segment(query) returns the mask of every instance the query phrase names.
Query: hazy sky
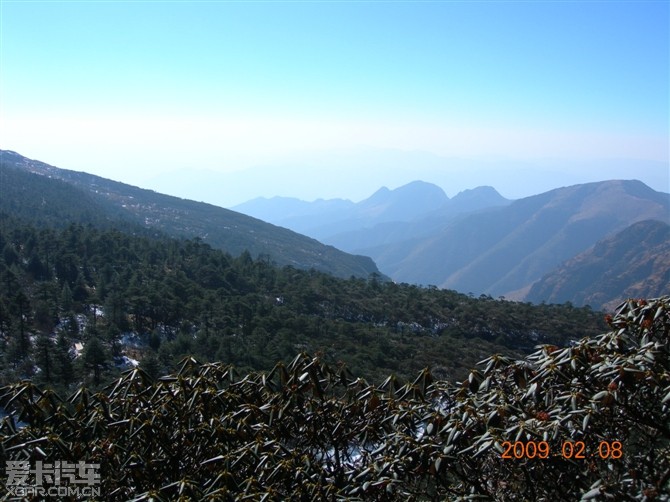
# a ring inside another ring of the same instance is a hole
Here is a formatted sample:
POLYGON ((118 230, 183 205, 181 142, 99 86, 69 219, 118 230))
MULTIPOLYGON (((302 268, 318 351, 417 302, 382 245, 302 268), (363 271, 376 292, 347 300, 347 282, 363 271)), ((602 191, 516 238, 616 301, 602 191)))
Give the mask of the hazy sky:
MULTIPOLYGON (((276 194, 313 198, 332 195, 322 181, 339 167, 327 161, 331 151, 349 151, 349 167, 356 166, 357 180, 365 180, 365 162, 356 162, 355 151, 397 152, 431 157, 431 169, 450 170, 449 159, 497 159, 505 165, 578 165, 606 179, 607 163, 630 165, 631 175, 668 192, 669 122, 669 1, 438 1, 422 2, 292 1, 0 1, 0 146, 60 167, 85 171, 145 187, 181 168, 231 172, 262 166, 266 169, 303 165, 310 169, 296 194, 287 175, 285 186, 274 184, 276 194)), ((370 170, 370 186, 393 183, 379 178, 380 170, 370 170)), ((253 194, 253 186, 228 187, 230 191, 253 194)), ((531 194, 542 188, 529 182, 522 187, 531 194)))

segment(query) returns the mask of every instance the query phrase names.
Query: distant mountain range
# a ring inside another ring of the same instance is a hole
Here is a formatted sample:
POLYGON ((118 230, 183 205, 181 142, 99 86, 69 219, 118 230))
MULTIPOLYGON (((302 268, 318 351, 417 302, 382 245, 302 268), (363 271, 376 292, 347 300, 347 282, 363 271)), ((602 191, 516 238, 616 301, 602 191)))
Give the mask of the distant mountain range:
POLYGON ((247 250, 254 256, 265 255, 279 265, 290 265, 304 269, 312 268, 343 277, 365 277, 380 271, 369 257, 351 255, 300 234, 227 209, 157 193, 85 173, 61 169, 22 156, 12 151, 0 150, 0 211, 37 223, 60 226, 72 223, 92 223, 97 225, 120 226, 130 230, 151 229, 173 236, 199 238, 216 248, 222 249, 236 256, 247 250))
MULTIPOLYGON (((419 181, 391 191, 383 187, 369 198, 356 204, 341 200, 306 202, 290 199, 256 199, 234 208, 297 230, 349 252, 371 256, 383 272, 397 281, 439 286, 465 292, 539 301, 578 298, 563 293, 544 298, 549 292, 538 285, 531 297, 530 292, 534 283, 561 266, 558 275, 569 275, 572 269, 562 267, 562 262, 588 250, 598 242, 644 220, 654 220, 666 224, 670 223, 670 195, 655 191, 639 181, 612 180, 560 188, 515 201, 506 200, 490 187, 477 187, 449 199, 439 187, 419 181), (281 205, 290 205, 294 212, 284 212, 281 205)), ((619 291, 600 292, 603 301, 590 300, 595 308, 608 304, 631 287, 620 285, 619 291)), ((634 254, 642 242, 630 239, 621 244, 634 254)), ((615 271, 622 264, 613 262, 603 266, 615 271)), ((580 304, 587 300, 574 300, 580 304)))
POLYGON ((641 180, 656 190, 667 191, 670 184, 667 162, 636 159, 541 159, 525 160, 485 157, 448 157, 425 151, 396 148, 361 147, 330 149, 317 149, 299 154, 280 156, 266 160, 253 167, 225 172, 215 167, 194 163, 168 168, 163 173, 136 177, 138 186, 190 199, 230 208, 261 196, 271 198, 276 196, 295 197, 303 200, 345 198, 360 202, 384 185, 390 188, 404 185, 416 180, 428 181, 442 187, 450 194, 482 185, 489 185, 508 198, 517 199, 541 193, 555 188, 610 179, 627 179, 633 176, 645 176, 641 180))
POLYGON ((366 245, 371 246, 389 241, 389 223, 402 224, 401 240, 414 233, 427 233, 457 215, 485 208, 507 205, 511 202, 503 197, 491 187, 482 187, 461 192, 450 200, 443 189, 433 184, 421 181, 415 181, 392 190, 383 187, 361 202, 356 203, 343 199, 317 200, 313 202, 306 202, 298 199, 281 197, 267 198, 257 198, 231 208, 237 211, 306 234, 344 249, 362 247, 359 243, 362 236, 367 237, 366 245), (380 234, 377 239, 370 236, 376 233, 380 234))

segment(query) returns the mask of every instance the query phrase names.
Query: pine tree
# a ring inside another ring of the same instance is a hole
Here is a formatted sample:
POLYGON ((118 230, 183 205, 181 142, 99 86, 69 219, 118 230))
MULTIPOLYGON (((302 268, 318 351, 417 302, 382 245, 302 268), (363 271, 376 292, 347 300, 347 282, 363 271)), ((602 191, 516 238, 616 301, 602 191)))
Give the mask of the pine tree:
POLYGON ((152 349, 146 353, 140 364, 140 368, 148 374, 154 380, 161 376, 163 371, 162 368, 162 364, 156 354, 152 349))
POLYGON ((84 347, 83 353, 83 357, 85 368, 93 371, 94 385, 97 386, 100 384, 102 371, 109 361, 108 355, 102 343, 96 336, 92 336, 88 341, 84 347))
POLYGON ((42 332, 36 337, 33 355, 36 365, 40 368, 39 380, 46 383, 52 383, 54 379, 54 374, 55 360, 54 345, 49 336, 42 332))
POLYGON ((60 300, 60 304, 61 308, 64 312, 68 312, 72 311, 73 307, 73 299, 72 292, 69 286, 66 281, 66 283, 64 283, 61 291, 60 300))
POLYGON ((64 386, 69 385, 74 379, 73 357, 70 351, 71 345, 65 333, 61 331, 58 335, 54 349, 54 377, 57 382, 64 386))

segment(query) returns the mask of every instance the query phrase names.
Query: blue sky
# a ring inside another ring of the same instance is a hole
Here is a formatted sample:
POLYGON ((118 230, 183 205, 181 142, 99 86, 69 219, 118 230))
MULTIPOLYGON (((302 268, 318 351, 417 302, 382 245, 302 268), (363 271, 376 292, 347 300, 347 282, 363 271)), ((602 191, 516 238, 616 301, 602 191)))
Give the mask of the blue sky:
MULTIPOLYGON (((449 170, 449 159, 499 159, 507 166, 514 162, 536 163, 538 171, 548 162, 585 167, 593 160, 593 177, 608 178, 605 160, 627 161, 640 179, 666 191, 669 151, 669 1, 403 2, 298 2, 22 1, 0 0, 0 146, 52 164, 145 186, 175 170, 192 169, 231 172, 308 162, 311 170, 328 169, 328 152, 361 149, 427 153, 444 159, 444 170, 449 170)), ((302 182, 302 193, 291 193, 291 179, 276 194, 310 198, 330 196, 316 180, 312 187, 302 182)), ((388 184, 377 171, 369 186, 388 184)), ((355 169, 362 181, 366 169, 355 169)))

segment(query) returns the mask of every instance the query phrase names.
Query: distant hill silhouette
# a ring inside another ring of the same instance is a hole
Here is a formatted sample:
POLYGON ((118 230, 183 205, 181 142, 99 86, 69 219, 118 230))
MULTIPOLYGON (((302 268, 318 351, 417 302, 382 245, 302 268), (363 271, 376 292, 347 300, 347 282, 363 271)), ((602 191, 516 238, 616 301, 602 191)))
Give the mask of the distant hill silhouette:
POLYGON ((40 224, 66 225, 73 222, 101 224, 158 230, 172 236, 197 237, 215 247, 236 255, 248 250, 253 256, 265 255, 280 265, 291 265, 299 268, 326 271, 342 277, 357 276, 363 277, 379 272, 373 261, 367 257, 351 255, 294 232, 227 209, 165 195, 85 173, 61 169, 22 156, 14 152, 0 150, 0 210, 40 224))
POLYGON ((275 197, 269 198, 259 197, 233 207, 231 209, 264 221, 290 229, 294 231, 308 235, 309 230, 340 219, 344 215, 348 214, 356 204, 346 199, 320 199, 310 202, 288 197, 275 197))
POLYGON ((435 209, 419 213, 403 219, 379 223, 370 222, 365 226, 348 231, 338 233, 331 229, 328 235, 321 237, 322 241, 349 252, 359 249, 367 249, 386 246, 410 239, 421 238, 427 238, 439 232, 447 223, 470 213, 495 207, 502 207, 507 205, 511 202, 500 195, 493 187, 482 186, 473 189, 462 191, 452 198, 445 201, 435 209))
POLYGON ((634 224, 613 236, 599 241, 590 249, 565 262, 534 284, 525 299, 534 302, 544 301, 558 303, 569 301, 576 305, 590 305, 594 308, 611 311, 622 301, 628 298, 648 298, 657 297, 670 291, 670 224, 655 220, 646 220, 634 224))

